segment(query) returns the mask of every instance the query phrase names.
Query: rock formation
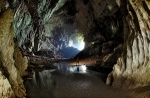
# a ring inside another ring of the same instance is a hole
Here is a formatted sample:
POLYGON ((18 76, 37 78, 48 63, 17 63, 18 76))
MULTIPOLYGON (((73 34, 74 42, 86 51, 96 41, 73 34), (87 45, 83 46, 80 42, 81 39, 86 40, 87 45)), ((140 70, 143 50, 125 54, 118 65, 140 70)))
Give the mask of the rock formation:
POLYGON ((109 75, 107 79, 107 84, 112 84, 112 85, 121 87, 126 88, 136 88, 142 86, 150 85, 150 18, 149 14, 150 8, 150 1, 146 0, 140 1, 142 0, 125 0, 127 1, 121 0, 117 0, 123 14, 124 34, 124 38, 123 51, 120 57, 118 58, 117 62, 118 63, 114 65, 113 70, 109 75))
POLYGON ((0 74, 0 87, 1 85, 0 93, 0 97, 2 97, 7 98, 16 96, 18 97, 22 97, 26 95, 26 91, 24 87, 22 78, 21 77, 23 74, 26 68, 27 64, 27 58, 23 58, 16 54, 20 54, 20 50, 16 48, 19 48, 17 47, 15 48, 14 43, 13 36, 14 38, 13 20, 13 10, 8 7, 8 3, 7 2, 2 0, 0 3, 1 6, 0 7, 1 8, 0 15, 0 67, 1 65, 0 74), (14 58, 15 55, 19 56, 20 59, 18 59, 14 58), (14 49, 15 49, 15 53, 14 54, 14 49), (25 69, 22 69, 23 68, 25 69))

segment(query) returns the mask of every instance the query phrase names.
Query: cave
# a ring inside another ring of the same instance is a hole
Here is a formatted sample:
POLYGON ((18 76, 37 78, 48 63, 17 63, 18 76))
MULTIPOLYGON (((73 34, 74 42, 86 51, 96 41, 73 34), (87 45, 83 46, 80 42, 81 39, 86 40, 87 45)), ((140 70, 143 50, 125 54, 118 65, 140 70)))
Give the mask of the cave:
POLYGON ((0 0, 0 98, 93 98, 150 98, 150 0, 0 0))

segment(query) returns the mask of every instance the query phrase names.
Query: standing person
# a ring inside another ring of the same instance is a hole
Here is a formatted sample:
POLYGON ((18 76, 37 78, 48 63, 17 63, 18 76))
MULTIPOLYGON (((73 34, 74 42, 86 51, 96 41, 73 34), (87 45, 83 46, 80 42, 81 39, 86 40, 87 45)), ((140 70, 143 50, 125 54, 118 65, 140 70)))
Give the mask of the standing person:
POLYGON ((77 66, 77 72, 79 72, 79 66, 77 66))

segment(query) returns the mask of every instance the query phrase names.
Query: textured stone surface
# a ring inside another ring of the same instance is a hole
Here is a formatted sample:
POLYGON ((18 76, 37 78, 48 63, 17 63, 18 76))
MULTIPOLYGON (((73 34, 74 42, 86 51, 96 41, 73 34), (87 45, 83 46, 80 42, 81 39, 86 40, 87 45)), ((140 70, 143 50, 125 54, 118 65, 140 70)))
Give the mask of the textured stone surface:
MULTIPOLYGON (((3 74, 1 70, 0 71, 0 97, 3 98, 14 98, 15 96, 10 84, 8 80, 3 74)), ((1 69, 2 69, 2 68, 1 67, 1 69)))
POLYGON ((150 1, 143 0, 145 1, 132 0, 128 0, 128 2, 126 2, 122 0, 120 0, 120 6, 122 10, 122 13, 124 13, 124 20, 123 18, 124 24, 124 36, 125 40, 123 53, 122 54, 118 60, 116 65, 114 66, 113 70, 109 75, 106 83, 125 88, 134 88, 147 85, 150 85, 150 19, 148 11, 148 2, 150 1))
POLYGON ((27 69, 28 65, 28 61, 27 57, 23 55, 18 46, 18 44, 16 41, 14 48, 14 53, 13 57, 14 55, 14 60, 15 60, 14 64, 18 71, 20 75, 20 76, 24 76, 27 75, 27 72, 24 71, 27 69))
MULTIPOLYGON (((14 43, 13 39, 14 35, 13 22, 13 10, 9 8, 4 8, 0 14, 0 64, 1 68, 0 73, 0 87, 1 85, 0 91, 0 97, 2 97, 6 98, 14 96, 14 95, 18 97, 22 97, 26 95, 25 92, 26 91, 24 87, 22 78, 21 78, 20 74, 21 73, 25 72, 24 71, 23 69, 21 70, 17 67, 15 66, 21 66, 16 63, 14 57, 13 59, 14 53, 14 43), (20 71, 20 73, 18 72, 20 71)), ((19 61, 17 59, 16 61, 18 62, 22 62, 23 64, 23 59, 19 61)), ((16 48, 15 47, 15 51, 20 52, 16 50, 16 48)), ((27 66, 26 62, 25 63, 27 66)))
MULTIPOLYGON (((52 41, 50 44, 50 38, 53 37, 52 34, 53 29, 57 26, 60 25, 57 18, 52 17, 53 13, 57 11, 59 8, 63 6, 66 1, 66 0, 51 1, 49 0, 43 0, 37 1, 39 2, 32 0, 28 1, 23 1, 19 2, 18 6, 15 7, 16 10, 14 18, 15 37, 16 38, 17 38, 19 46, 23 48, 25 50, 31 52, 33 51, 34 52, 38 51, 42 49, 53 50, 53 47, 56 48, 52 43, 52 41)), ((61 19, 60 23, 62 21, 61 19)), ((16 1, 15 3, 17 3, 16 1)))
MULTIPOLYGON (((54 58, 60 57, 60 53, 66 49, 68 48, 70 42, 77 43, 81 43, 79 42, 83 40, 85 41, 87 46, 88 46, 93 42, 100 42, 100 46, 101 45, 108 42, 105 40, 114 40, 121 36, 122 35, 121 28, 121 14, 118 18, 119 12, 119 10, 117 5, 114 1, 108 0, 108 2, 105 2, 101 0, 96 1, 94 0, 89 1, 75 0, 62 0, 58 1, 52 0, 53 1, 47 0, 41 0, 38 2, 34 2, 34 0, 30 0, 29 2, 22 1, 22 2, 16 2, 16 4, 18 3, 18 6, 15 6, 14 26, 15 28, 15 38, 17 38, 20 47, 25 50, 29 52, 45 51, 49 51, 50 56, 48 57, 56 57, 54 58), (117 36, 116 37, 117 33, 121 34, 117 36)), ((97 51, 100 47, 96 47, 97 51)), ((121 43, 119 41, 114 41, 121 43)), ((116 47, 118 44, 117 45, 112 47, 116 47)), ((91 51, 93 50, 88 50, 91 51)))

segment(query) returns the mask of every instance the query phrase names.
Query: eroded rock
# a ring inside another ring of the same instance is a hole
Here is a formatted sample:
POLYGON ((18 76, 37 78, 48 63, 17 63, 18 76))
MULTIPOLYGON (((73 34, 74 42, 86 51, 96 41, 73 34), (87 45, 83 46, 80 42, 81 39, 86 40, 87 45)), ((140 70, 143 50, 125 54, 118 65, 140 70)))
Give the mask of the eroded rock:
MULTIPOLYGON (((23 81, 19 72, 20 71, 21 71, 20 69, 16 67, 14 61, 15 63, 15 59, 13 58, 14 54, 14 42, 13 37, 14 37, 13 20, 13 10, 9 8, 4 10, 3 11, 0 16, 0 63, 3 73, 1 73, 1 80, 0 84, 2 88, 1 87, 2 92, 0 93, 0 97, 1 96, 5 95, 7 98, 15 95, 15 96, 19 97, 23 97, 27 94, 24 92, 26 92, 25 88, 23 84, 23 81), (3 78, 4 77, 6 78, 3 78), (7 83, 4 83, 5 82, 7 83)), ((23 59, 19 61, 22 62, 23 60, 23 59)), ((19 65, 16 64, 18 67, 19 65)), ((18 62, 17 59, 16 61, 18 62)))
POLYGON ((122 55, 120 57, 117 62, 117 63, 114 67, 112 72, 108 76, 106 84, 110 84, 124 88, 136 88, 142 86, 150 85, 150 19, 148 11, 144 8, 149 6, 148 3, 147 4, 146 6, 142 4, 142 2, 150 2, 146 0, 142 1, 134 0, 128 0, 128 2, 126 2, 122 0, 119 0, 120 4, 119 4, 122 10, 122 13, 124 13, 124 19, 123 17, 124 25, 124 35, 125 41, 122 55))

